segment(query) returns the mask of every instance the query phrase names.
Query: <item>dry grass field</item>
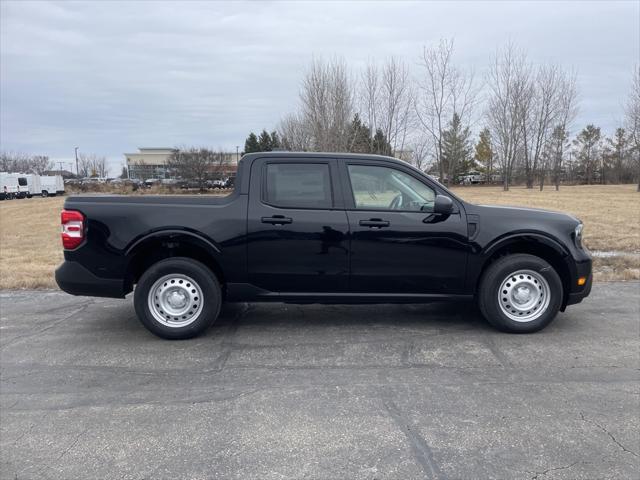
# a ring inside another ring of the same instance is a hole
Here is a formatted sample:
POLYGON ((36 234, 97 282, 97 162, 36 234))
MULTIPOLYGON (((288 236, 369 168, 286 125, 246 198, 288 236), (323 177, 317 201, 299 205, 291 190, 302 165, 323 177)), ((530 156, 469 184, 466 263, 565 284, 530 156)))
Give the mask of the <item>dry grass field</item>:
MULTIPOLYGON (((505 193, 498 187, 459 187, 454 190, 460 197, 474 203, 536 207, 569 212, 583 220, 585 224, 585 244, 594 251, 617 252, 612 256, 595 259, 596 280, 627 280, 640 278, 640 196, 633 185, 619 186, 586 186, 564 187, 557 193, 551 188, 542 192, 516 187, 505 193)), ((56 288, 52 273, 62 259, 59 231, 59 215, 64 199, 59 197, 43 199, 35 198, 0 202, 0 289, 39 288, 56 288)))

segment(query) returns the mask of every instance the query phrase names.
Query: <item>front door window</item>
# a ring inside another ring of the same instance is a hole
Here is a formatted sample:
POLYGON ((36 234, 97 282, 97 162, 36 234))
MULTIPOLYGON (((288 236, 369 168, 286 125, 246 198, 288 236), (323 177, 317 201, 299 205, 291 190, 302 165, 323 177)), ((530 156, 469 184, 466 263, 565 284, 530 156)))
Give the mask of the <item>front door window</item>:
POLYGON ((349 165, 348 170, 356 209, 381 211, 386 210, 432 212, 436 192, 412 176, 396 169, 381 166, 349 165))

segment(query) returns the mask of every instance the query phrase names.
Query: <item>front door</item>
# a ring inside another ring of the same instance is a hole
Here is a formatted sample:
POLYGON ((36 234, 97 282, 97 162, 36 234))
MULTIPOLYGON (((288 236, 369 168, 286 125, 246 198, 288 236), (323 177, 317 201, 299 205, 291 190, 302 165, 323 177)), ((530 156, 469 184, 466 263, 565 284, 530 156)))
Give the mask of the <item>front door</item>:
POLYGON ((445 216, 432 214, 436 189, 410 169, 382 164, 368 164, 364 162, 350 162, 342 166, 343 178, 347 179, 345 198, 351 233, 351 272, 349 289, 354 292, 401 293, 421 294, 462 293, 464 287, 468 243, 466 218, 464 212, 456 202, 455 213, 445 216))
POLYGON ((258 287, 273 292, 345 292, 348 284, 348 221, 342 203, 341 191, 337 187, 338 172, 335 160, 325 159, 311 160, 279 159, 270 157, 256 160, 252 166, 249 204, 248 209, 248 248, 249 282, 258 287))

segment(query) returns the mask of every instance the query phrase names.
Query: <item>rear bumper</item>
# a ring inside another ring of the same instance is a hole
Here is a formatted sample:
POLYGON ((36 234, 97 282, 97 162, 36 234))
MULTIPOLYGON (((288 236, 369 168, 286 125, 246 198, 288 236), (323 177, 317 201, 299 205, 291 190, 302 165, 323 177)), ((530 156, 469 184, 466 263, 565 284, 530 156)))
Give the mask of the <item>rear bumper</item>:
POLYGON ((55 270, 55 279, 60 289, 72 295, 123 298, 126 296, 124 285, 124 280, 103 278, 95 275, 79 263, 71 261, 65 261, 55 270))

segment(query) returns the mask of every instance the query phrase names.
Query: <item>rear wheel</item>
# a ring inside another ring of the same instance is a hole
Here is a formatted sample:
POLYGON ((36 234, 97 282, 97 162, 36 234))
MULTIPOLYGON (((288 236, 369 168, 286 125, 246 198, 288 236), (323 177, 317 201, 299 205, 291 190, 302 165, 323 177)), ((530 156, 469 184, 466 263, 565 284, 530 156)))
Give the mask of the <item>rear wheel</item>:
POLYGON ((478 293, 478 301, 480 309, 489 323, 500 330, 517 333, 528 333, 537 331, 545 327, 554 319, 562 304, 563 289, 560 277, 549 263, 538 257, 526 254, 514 254, 500 258, 489 266, 482 278, 478 293))
POLYGON ((42 192, 42 197, 44 198, 48 197, 48 191, 44 190, 42 192))
POLYGON ((220 286, 213 272, 200 262, 184 257, 175 257, 160 261, 150 267, 141 277, 134 292, 134 302, 137 315, 145 327, 158 336, 168 339, 184 339, 196 336, 205 331, 215 320, 219 313, 222 299, 220 286))

